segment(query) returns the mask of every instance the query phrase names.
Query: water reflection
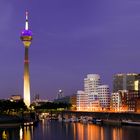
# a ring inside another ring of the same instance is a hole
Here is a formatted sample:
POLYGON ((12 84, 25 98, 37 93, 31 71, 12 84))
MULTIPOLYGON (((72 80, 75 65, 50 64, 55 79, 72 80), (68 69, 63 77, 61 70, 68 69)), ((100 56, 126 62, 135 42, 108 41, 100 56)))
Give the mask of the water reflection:
POLYGON ((23 140, 25 139, 26 140, 31 140, 31 135, 29 127, 24 127, 23 136, 23 140))
MULTIPOLYGON (((92 139, 97 140, 104 140, 103 137, 103 128, 99 126, 91 124, 88 124, 84 125, 86 124, 77 123, 76 126, 77 124, 77 128, 73 130, 75 130, 75 131, 73 135, 75 136, 73 137, 75 137, 79 140, 94 140, 92 139)), ((73 125, 75 125, 74 123, 73 125)))
POLYGON ((33 126, 30 126, 22 128, 23 134, 23 140, 32 140, 33 136, 33 126))
POLYGON ((8 138, 8 134, 6 134, 5 129, 2 133, 2 139, 3 139, 7 140, 8 138))
POLYGON ((33 127, 27 127, 21 128, 23 127, 20 127, 16 128, 0 128, 0 140, 33 140, 33 127))
POLYGON ((20 140, 23 140, 23 131, 21 127, 19 132, 20 138, 20 140))
POLYGON ((18 134, 19 130, 20 129, 14 128, 0 128, 0 140, 19 140, 19 132, 18 134))
MULTIPOLYGON (((132 127, 132 125, 128 131, 132 132, 128 134, 124 134, 126 133, 126 128, 127 128, 129 127, 124 128, 126 127, 109 126, 102 126, 90 124, 85 124, 87 125, 80 123, 74 123, 70 125, 73 125, 73 134, 74 138, 72 139, 77 140, 129 140, 133 139, 134 132, 135 133, 137 133, 132 131, 135 130, 140 131, 140 128, 138 127, 132 127), (126 136, 130 134, 132 134, 132 135, 128 137, 129 136, 126 136)), ((138 136, 137 138, 134 139, 137 140, 138 136)), ((139 135, 140 137, 140 134, 139 135)))
POLYGON ((0 128, 0 140, 45 140, 55 140, 59 139, 64 140, 133 140, 131 139, 139 140, 140 134, 140 127, 124 126, 126 127, 107 126, 102 126, 90 124, 74 123, 65 123, 54 121, 48 121, 44 120, 36 127, 30 127, 10 128, 0 128))
POLYGON ((113 128, 112 133, 112 140, 122 140, 122 129, 120 128, 113 128))

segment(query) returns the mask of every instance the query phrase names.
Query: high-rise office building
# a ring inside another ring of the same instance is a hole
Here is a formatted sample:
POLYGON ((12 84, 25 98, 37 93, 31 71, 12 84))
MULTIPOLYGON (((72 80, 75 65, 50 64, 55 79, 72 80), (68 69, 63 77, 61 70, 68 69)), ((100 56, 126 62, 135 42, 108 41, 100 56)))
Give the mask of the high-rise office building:
POLYGON ((136 108, 136 102, 137 100, 140 96, 138 91, 134 91, 133 89, 133 91, 123 90, 119 90, 118 92, 112 93, 111 98, 111 109, 115 111, 130 111, 134 112, 136 108))
POLYGON ((140 74, 134 73, 130 73, 126 74, 118 74, 114 75, 113 80, 113 92, 118 92, 120 90, 136 91, 139 91, 140 89, 140 74))
POLYGON ((114 92, 116 93, 112 93, 111 96, 111 110, 116 111, 120 111, 121 109, 122 104, 121 97, 120 93, 118 92, 114 92))
POLYGON ((32 32, 33 31, 29 30, 28 19, 28 12, 26 12, 26 16, 25 29, 21 32, 21 36, 20 37, 24 45, 25 49, 24 65, 24 90, 23 88, 24 92, 23 90, 24 94, 23 92, 24 96, 23 94, 24 98, 23 96, 24 101, 28 108, 30 105, 30 83, 29 68, 29 61, 28 54, 29 48, 31 44, 32 38, 32 32))

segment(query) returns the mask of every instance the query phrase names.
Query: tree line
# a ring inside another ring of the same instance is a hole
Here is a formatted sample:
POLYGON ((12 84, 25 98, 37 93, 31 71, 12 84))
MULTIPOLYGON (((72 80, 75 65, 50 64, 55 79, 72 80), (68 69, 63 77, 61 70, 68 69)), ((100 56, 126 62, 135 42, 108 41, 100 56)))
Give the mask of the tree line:
POLYGON ((23 100, 16 101, 4 100, 0 100, 0 113, 4 113, 9 114, 12 112, 21 112, 28 109, 27 108, 27 107, 23 101, 23 100))
POLYGON ((57 103, 53 102, 48 102, 44 103, 38 106, 35 106, 35 109, 58 109, 62 108, 64 109, 68 109, 72 106, 71 105, 70 103, 65 103, 61 102, 57 103))
MULTIPOLYGON (((17 113, 27 111, 31 110, 29 109, 28 109, 23 100, 16 101, 6 100, 0 100, 0 114, 9 114, 13 112, 17 113)), ((46 103, 42 103, 38 105, 37 106, 32 104, 31 107, 33 106, 35 110, 40 109, 55 109, 53 110, 62 109, 70 109, 71 105, 70 103, 66 103, 60 102, 59 103, 53 102, 44 102, 46 103)))

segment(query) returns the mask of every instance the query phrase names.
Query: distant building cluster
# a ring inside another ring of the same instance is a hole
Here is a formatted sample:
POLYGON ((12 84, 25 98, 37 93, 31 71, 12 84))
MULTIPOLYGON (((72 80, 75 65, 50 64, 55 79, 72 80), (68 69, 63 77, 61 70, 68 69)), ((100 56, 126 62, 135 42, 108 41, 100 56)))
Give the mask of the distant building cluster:
POLYGON ((42 100, 42 98, 41 100, 39 94, 36 94, 33 101, 32 100, 32 105, 35 106, 41 106, 43 104, 48 102, 48 100, 46 99, 42 100))
POLYGON ((113 80, 113 92, 111 96, 111 110, 114 111, 123 111, 138 112, 138 105, 140 94, 140 74, 134 73, 130 73, 126 74, 118 74, 114 75, 113 80))
POLYGON ((101 85, 100 76, 101 75, 95 74, 88 74, 86 78, 84 78, 84 91, 77 91, 77 110, 80 111, 93 111, 104 110, 108 110, 110 107, 110 97, 109 86, 107 85, 101 85))
POLYGON ((64 92, 60 89, 57 95, 56 99, 60 99, 64 97, 63 93, 64 92))
POLYGON ((56 103, 66 103, 71 104, 71 108, 72 110, 76 110, 76 94, 75 94, 68 96, 64 96, 64 94, 62 90, 59 90, 57 94, 57 96, 55 100, 53 101, 56 103))
POLYGON ((103 85, 101 84, 100 75, 96 74, 88 74, 86 78, 84 78, 84 88, 83 92, 82 90, 77 91, 77 96, 76 103, 77 111, 112 111, 117 112, 119 111, 140 112, 140 74, 134 73, 130 73, 126 74, 117 74, 113 76, 113 92, 111 93, 108 85, 103 85))
POLYGON ((22 97, 19 95, 11 95, 10 100, 11 101, 18 101, 22 100, 22 97))

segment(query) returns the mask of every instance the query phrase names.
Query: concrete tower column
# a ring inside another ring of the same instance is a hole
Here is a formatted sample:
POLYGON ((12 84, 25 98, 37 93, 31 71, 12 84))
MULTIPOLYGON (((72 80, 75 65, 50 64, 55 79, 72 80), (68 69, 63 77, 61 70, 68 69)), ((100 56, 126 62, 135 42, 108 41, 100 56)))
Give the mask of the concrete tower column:
POLYGON ((24 94, 24 101, 28 108, 30 105, 30 82, 29 69, 29 65, 28 52, 28 48, 25 47, 25 51, 24 66, 24 92, 23 90, 24 94))

